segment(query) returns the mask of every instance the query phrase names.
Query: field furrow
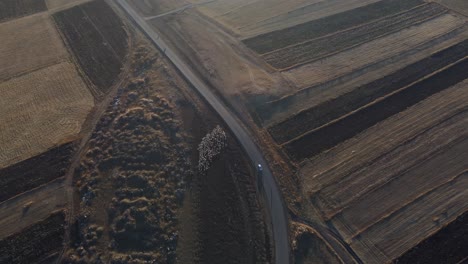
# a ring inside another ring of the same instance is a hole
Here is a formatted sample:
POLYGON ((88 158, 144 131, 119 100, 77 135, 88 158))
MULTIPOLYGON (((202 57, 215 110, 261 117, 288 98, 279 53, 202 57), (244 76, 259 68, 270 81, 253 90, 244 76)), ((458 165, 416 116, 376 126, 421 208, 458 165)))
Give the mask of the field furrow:
POLYGON ((275 68, 283 70, 288 69, 331 55, 388 34, 399 31, 410 26, 419 24, 443 13, 448 10, 437 4, 427 4, 408 11, 403 13, 391 16, 357 27, 328 36, 316 39, 284 48, 262 55, 267 62, 275 68))
POLYGON ((340 182, 343 175, 348 175, 364 167, 370 166, 375 162, 396 149, 401 145, 405 145, 409 143, 440 126, 448 120, 468 109, 466 103, 468 100, 468 93, 465 92, 468 86, 468 79, 452 87, 434 95, 412 107, 380 123, 354 138, 340 145, 309 160, 305 165, 301 171, 304 186, 312 195, 325 187, 340 182))
POLYGON ((106 93, 111 86, 117 79, 122 67, 127 48, 127 35, 123 27, 122 22, 109 6, 102 0, 97 0, 53 14, 54 19, 66 41, 68 46, 76 58, 82 69, 90 80, 102 93, 106 93))
POLYGON ((406 109, 407 108, 428 97, 460 82, 468 78, 468 58, 463 60, 437 73, 398 92, 388 96, 383 99, 324 126, 301 136, 285 144, 285 148, 289 156, 293 159, 298 161, 317 154, 355 136, 356 135, 383 120, 406 109))
POLYGON ((453 180, 443 185, 388 217, 382 220, 377 224, 368 229, 355 238, 351 243, 352 246, 366 263, 375 263, 372 261, 367 261, 370 253, 359 245, 361 240, 368 241, 373 244, 391 259, 398 257, 438 230, 446 224, 454 220, 468 209, 468 205, 466 202, 468 198, 468 173, 463 173, 453 180))
MULTIPOLYGON (((288 28, 267 33, 243 40, 244 44, 259 54, 263 54, 292 45, 316 38, 362 24, 366 24, 373 20, 377 20, 383 17, 398 13, 425 3, 420 0, 390 0, 388 1, 381 1, 367 5, 337 14, 308 22, 288 28)), ((318 4, 325 4, 321 2, 318 4)))
POLYGON ((362 107, 374 101, 413 83, 426 76, 468 56, 468 39, 458 44, 436 53, 427 58, 407 66, 402 69, 384 77, 357 88, 338 97, 315 106, 269 128, 269 131, 278 143, 283 143, 293 139, 311 130, 316 129, 330 122, 362 107))
POLYGON ((0 0, 0 22, 26 16, 43 11, 48 10, 46 5, 45 0, 0 0))
MULTIPOLYGON (((370 42, 358 47, 325 59, 321 62, 314 62, 283 73, 301 89, 273 101, 257 106, 256 110, 264 126, 269 127, 278 124, 315 106, 349 92, 356 88, 367 84, 388 75, 392 74, 405 67, 424 59, 432 54, 447 48, 468 39, 468 25, 465 24, 418 45, 406 45, 407 41, 414 43, 414 37, 401 38, 399 32, 370 42), (393 54, 391 50, 400 50, 400 52, 393 54), (396 44, 393 39, 400 39, 396 44), (391 43, 395 45, 387 46, 387 43, 391 43), (382 59, 385 54, 389 56, 382 59)), ((430 31, 440 31, 435 27, 431 29, 425 27, 427 35, 431 35, 430 31)), ((442 19, 452 15, 443 15, 442 19)))
MULTIPOLYGON (((462 172, 468 170, 468 164, 464 158, 468 153, 468 144, 466 139, 460 139, 444 149, 432 157, 422 162, 416 166, 393 176, 394 178, 389 180, 380 187, 358 198, 350 204, 342 211, 333 218, 332 223, 338 229, 345 239, 352 238, 364 230, 378 222, 381 219, 404 206, 410 203, 419 197, 445 183, 452 180, 462 172), (342 229, 342 223, 347 223, 348 228, 342 229)), ((367 175, 369 181, 379 179, 374 175, 367 175)))
MULTIPOLYGON (((301 8, 297 8, 288 12, 259 21, 251 18, 246 18, 249 22, 242 27, 239 32, 244 38, 248 38, 274 31, 285 29, 314 20, 315 20, 351 10, 381 1, 379 0, 349 0, 345 1, 341 0, 314 0, 309 2, 310 4, 301 8)), ((261 12, 261 9, 256 11, 261 12)))

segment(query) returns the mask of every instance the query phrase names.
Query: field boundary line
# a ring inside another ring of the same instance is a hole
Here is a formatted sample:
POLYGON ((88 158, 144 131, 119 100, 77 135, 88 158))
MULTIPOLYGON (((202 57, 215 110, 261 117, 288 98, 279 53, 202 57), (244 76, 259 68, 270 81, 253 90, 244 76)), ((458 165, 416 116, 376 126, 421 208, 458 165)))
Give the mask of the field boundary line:
MULTIPOLYGON (((382 64, 397 62, 402 58, 413 55, 424 50, 431 48, 430 44, 438 45, 452 39, 457 36, 459 36, 468 28, 466 24, 463 24, 449 31, 434 37, 434 38, 421 43, 408 50, 402 52, 398 54, 387 56, 378 61, 368 63, 353 71, 345 73, 316 84, 299 89, 276 100, 265 103, 265 105, 269 104, 280 103, 284 100, 297 96, 301 93, 311 91, 315 89, 341 81, 344 78, 354 79, 353 75, 357 72, 361 72, 373 67, 379 66, 382 64), (452 37, 449 39, 441 39, 445 37, 452 37)), ((308 111, 310 108, 304 108, 295 112, 290 115, 270 123, 267 127, 271 128, 280 124, 286 121, 292 117, 308 111)), ((428 54, 425 58, 427 58, 434 54, 442 51, 464 41, 463 40, 457 42, 454 44, 434 51, 428 54)), ((389 74, 393 74, 400 69, 396 69, 389 74)), ((419 60, 413 63, 416 63, 422 60, 419 60)), ((340 94, 345 96, 346 93, 340 94)), ((323 102, 316 104, 317 106, 323 102)))
MULTIPOLYGON (((287 71, 298 67, 304 65, 308 64, 315 61, 322 60, 326 58, 357 47, 374 40, 380 39, 384 37, 401 31, 402 30, 407 29, 411 27, 417 26, 423 23, 434 19, 447 13, 448 13, 449 10, 443 10, 441 12, 429 17, 416 21, 410 25, 406 26, 401 29, 397 29, 388 31, 372 39, 367 41, 363 41, 353 45, 344 48, 312 59, 302 62, 283 68, 279 68, 273 67, 276 69, 281 72, 287 71)), ((262 57, 263 59, 263 54, 262 57)))
POLYGON ((400 212, 406 209, 409 205, 414 204, 422 199, 426 196, 434 192, 438 189, 446 185, 450 185, 450 184, 468 173, 468 168, 450 177, 444 182, 429 189, 425 192, 421 193, 412 200, 408 200, 401 204, 402 206, 384 215, 379 219, 357 230, 350 236, 349 241, 355 240, 357 236, 361 235, 372 227, 383 221, 400 212))
POLYGON ((458 64, 468 59, 468 56, 465 57, 444 67, 425 76, 411 83, 410 84, 392 92, 369 103, 336 119, 321 126, 306 132, 294 138, 279 145, 283 147, 284 146, 289 144, 307 135, 320 130, 331 125, 336 123, 370 106, 380 102, 388 98, 389 97, 401 92, 412 86, 437 74, 452 67, 453 66, 458 64))
MULTIPOLYGON (((430 154, 419 160, 415 163, 408 167, 395 173, 396 177, 392 177, 388 180, 380 183, 367 190, 366 192, 356 196, 356 199, 351 200, 339 209, 334 212, 329 214, 325 214, 321 209, 321 211, 325 216, 326 220, 330 220, 343 211, 350 207, 358 200, 366 194, 375 190, 379 189, 386 184, 395 180, 399 178, 410 170, 418 167, 422 165, 422 163, 432 158, 442 152, 446 151, 453 146, 463 140, 463 137, 458 137, 443 146, 433 150, 430 154)), ((447 122, 452 119, 456 118, 458 115, 462 115, 466 113, 465 110, 450 117, 443 121, 419 134, 411 139, 403 142, 399 145, 389 151, 387 151, 376 159, 373 159, 372 163, 393 152, 400 147, 407 145, 418 138, 423 136, 436 127, 441 125, 447 122)), ((340 180, 348 178, 350 174, 356 173, 359 169, 359 168, 346 174, 345 177, 340 178, 340 180)), ((323 185, 323 189, 335 184, 335 182, 329 184, 323 185)), ((314 193, 314 197, 319 191, 314 193)), ((370 165, 366 162, 366 166, 370 165)), ((466 136, 466 133, 462 135, 466 136)))
POLYGON ((314 41, 322 39, 324 39, 331 36, 340 34, 349 31, 351 31, 358 28, 378 22, 388 18, 403 14, 408 13, 414 9, 429 5, 431 3, 424 3, 420 5, 419 5, 407 10, 402 11, 397 13, 382 17, 381 18, 369 21, 366 23, 359 24, 348 28, 343 29, 338 31, 332 32, 322 36, 313 38, 303 41, 292 44, 278 49, 263 53, 257 53, 261 56, 272 54, 278 51, 284 50, 293 47, 308 43, 314 41))

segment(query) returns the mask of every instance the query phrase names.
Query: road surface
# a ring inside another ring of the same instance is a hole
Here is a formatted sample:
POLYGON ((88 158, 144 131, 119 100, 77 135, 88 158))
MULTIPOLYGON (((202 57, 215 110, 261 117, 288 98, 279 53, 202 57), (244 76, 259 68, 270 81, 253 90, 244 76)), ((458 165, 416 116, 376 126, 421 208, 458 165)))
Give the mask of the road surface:
POLYGON ((167 57, 183 75, 221 117, 232 132, 236 137, 238 141, 251 160, 253 165, 259 163, 263 165, 263 186, 264 194, 269 205, 268 207, 271 218, 275 253, 275 263, 280 264, 290 264, 289 251, 288 225, 287 212, 280 191, 266 162, 260 150, 251 138, 249 134, 242 124, 200 78, 199 79, 189 66, 173 52, 169 46, 160 38, 152 27, 148 24, 146 20, 142 17, 124 0, 116 0, 120 5, 134 21, 160 50, 164 52, 167 57))

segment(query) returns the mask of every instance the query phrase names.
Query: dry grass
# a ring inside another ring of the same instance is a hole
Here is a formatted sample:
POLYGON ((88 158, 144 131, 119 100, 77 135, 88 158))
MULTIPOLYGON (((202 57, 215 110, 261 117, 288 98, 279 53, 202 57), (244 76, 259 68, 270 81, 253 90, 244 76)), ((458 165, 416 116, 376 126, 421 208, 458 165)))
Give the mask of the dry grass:
POLYGON ((47 14, 38 14, 4 23, 0 23, 0 35, 2 39, 0 47, 0 81, 37 69, 57 63, 66 59, 68 56, 67 52, 51 20, 47 14))
POLYGON ((3 115, 0 115, 0 168, 36 155, 54 146, 71 140, 80 132, 81 126, 94 104, 93 97, 77 73, 74 66, 70 63, 64 62, 7 81, 0 84, 0 111, 3 115))

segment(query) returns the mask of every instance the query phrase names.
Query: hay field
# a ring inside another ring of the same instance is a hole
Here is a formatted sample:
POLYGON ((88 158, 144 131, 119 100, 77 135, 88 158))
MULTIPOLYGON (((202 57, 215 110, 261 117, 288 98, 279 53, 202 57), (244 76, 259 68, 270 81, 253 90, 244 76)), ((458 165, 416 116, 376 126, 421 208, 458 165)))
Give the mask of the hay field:
POLYGON ((289 1, 277 0, 266 0, 248 1, 244 0, 238 1, 224 0, 220 0, 198 7, 201 12, 213 18, 234 32, 245 38, 289 27, 312 20, 342 12, 379 1, 377 0, 351 0, 347 1, 337 0, 324 1, 316 0, 293 0, 289 1))
POLYGON ((6 22, 0 24, 0 34, 2 37, 0 48, 0 81, 41 68, 55 64, 68 58, 68 54, 53 23, 47 14, 38 14, 6 22))
POLYGON ((67 62, 63 62, 7 81, 0 84, 0 112, 3 112, 0 116, 0 169, 4 167, 36 155, 54 146, 70 141, 75 138, 80 131, 82 124, 94 105, 94 99, 77 73, 73 64, 67 62))
POLYGON ((316 156, 308 161, 300 172, 304 189, 314 205, 321 213, 340 233, 359 255, 365 263, 383 263, 396 258, 454 219, 468 209, 466 204, 468 184, 467 177, 468 163, 465 158, 468 153, 468 120, 467 95, 468 79, 445 90, 382 122, 354 138, 339 145, 329 151, 316 156))

